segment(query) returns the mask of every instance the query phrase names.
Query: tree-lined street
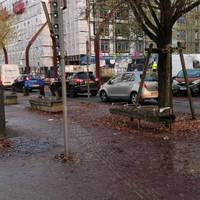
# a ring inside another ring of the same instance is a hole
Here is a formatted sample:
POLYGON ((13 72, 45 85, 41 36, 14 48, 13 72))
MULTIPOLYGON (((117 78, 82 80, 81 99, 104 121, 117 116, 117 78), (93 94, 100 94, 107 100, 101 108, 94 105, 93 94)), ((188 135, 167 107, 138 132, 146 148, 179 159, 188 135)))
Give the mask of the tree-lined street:
POLYGON ((200 200, 200 130, 200 16, 200 0, 92 0, 76 1, 72 0, 30 1, 20 1, 0 0, 0 47, 4 56, 0 63, 0 200, 153 200, 200 200))

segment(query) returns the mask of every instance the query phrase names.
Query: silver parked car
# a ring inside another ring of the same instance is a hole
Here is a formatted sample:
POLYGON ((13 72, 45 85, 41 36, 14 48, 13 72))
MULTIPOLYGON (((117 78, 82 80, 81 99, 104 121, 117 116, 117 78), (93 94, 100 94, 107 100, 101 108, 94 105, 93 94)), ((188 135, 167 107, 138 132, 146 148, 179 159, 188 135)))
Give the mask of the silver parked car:
MULTIPOLYGON (((112 78, 101 86, 99 90, 99 96, 103 102, 105 102, 111 99, 115 99, 126 100, 133 104, 137 103, 136 102, 136 98, 139 87, 139 86, 141 79, 141 72, 136 71, 134 72, 126 72, 122 74, 117 75, 112 78)), ((156 99, 157 101, 158 95, 158 82, 154 80, 151 76, 147 75, 144 82, 142 90, 141 97, 142 100, 149 99, 156 99)))

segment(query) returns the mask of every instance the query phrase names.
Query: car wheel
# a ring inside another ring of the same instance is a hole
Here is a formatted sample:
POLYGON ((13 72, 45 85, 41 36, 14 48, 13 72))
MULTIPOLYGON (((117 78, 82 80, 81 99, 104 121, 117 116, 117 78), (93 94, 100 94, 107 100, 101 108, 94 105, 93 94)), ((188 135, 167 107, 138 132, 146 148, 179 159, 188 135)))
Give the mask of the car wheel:
POLYGON ((97 91, 92 91, 91 94, 92 96, 96 96, 97 95, 97 91))
POLYGON ((53 88, 50 87, 50 91, 52 96, 56 96, 56 94, 53 88))
POLYGON ((100 92, 100 98, 102 102, 107 102, 108 101, 108 97, 106 92, 103 90, 100 92))
POLYGON ((76 96, 76 92, 74 90, 72 86, 70 89, 69 87, 69 97, 75 97, 76 96))
POLYGON ((136 105, 137 93, 136 92, 132 92, 130 96, 130 103, 134 105, 136 105))
POLYGON ((177 90, 176 92, 173 92, 173 96, 178 97, 180 96, 180 94, 177 90))

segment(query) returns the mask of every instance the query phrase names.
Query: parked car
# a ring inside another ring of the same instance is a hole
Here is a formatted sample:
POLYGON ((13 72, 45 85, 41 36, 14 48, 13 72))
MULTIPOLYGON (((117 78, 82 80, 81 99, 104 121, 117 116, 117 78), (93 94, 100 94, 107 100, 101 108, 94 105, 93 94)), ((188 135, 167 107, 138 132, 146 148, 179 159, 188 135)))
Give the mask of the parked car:
MULTIPOLYGON (((136 71, 134 72, 126 72, 122 74, 117 75, 112 78, 107 82, 100 87, 99 93, 100 99, 104 102, 109 101, 107 100, 113 99, 126 100, 135 105, 136 101, 137 94, 141 80, 141 72, 136 71)), ((152 77, 148 75, 146 78, 142 88, 141 98, 142 100, 151 99, 156 99, 157 101, 158 95, 158 83, 152 77)))
POLYGON ((40 90, 43 86, 44 88, 44 82, 39 76, 33 75, 29 75, 23 74, 19 76, 14 82, 12 86, 13 90, 16 91, 22 92, 23 91, 26 89, 26 90, 31 91, 36 89, 40 90))
POLYGON ((15 79, 20 75, 19 66, 15 64, 1 64, 0 67, 0 80, 4 86, 5 87, 9 87, 7 88, 11 87, 15 79))
MULTIPOLYGON (((70 97, 74 97, 79 93, 87 93, 88 89, 88 83, 89 85, 90 92, 92 96, 96 96, 98 92, 98 86, 99 82, 98 81, 93 74, 93 72, 89 72, 89 80, 88 77, 88 73, 86 72, 75 72, 77 73, 73 73, 67 76, 66 81, 66 85, 68 94, 70 97)), ((57 96, 61 97, 62 95, 62 87, 61 80, 57 80, 57 81, 52 82, 50 86, 50 89, 53 96, 57 96)))
MULTIPOLYGON (((190 88, 193 95, 200 95, 200 68, 196 69, 187 69, 187 72, 189 84, 189 88, 190 88)), ((178 72, 177 76, 173 77, 173 83, 172 88, 173 94, 177 96, 182 94, 186 94, 187 92, 186 84, 185 81, 183 72, 182 70, 178 72)))

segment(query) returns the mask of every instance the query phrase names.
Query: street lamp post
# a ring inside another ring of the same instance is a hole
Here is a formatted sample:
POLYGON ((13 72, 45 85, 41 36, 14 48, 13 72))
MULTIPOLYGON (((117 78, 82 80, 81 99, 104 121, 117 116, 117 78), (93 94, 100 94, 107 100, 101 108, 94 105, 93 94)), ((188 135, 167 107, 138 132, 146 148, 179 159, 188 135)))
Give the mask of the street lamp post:
POLYGON ((64 38, 63 21, 63 11, 66 7, 66 5, 60 2, 63 0, 58 0, 58 16, 59 32, 59 36, 60 54, 60 61, 62 72, 62 95, 63 113, 64 133, 64 159, 68 159, 69 157, 68 132, 68 117, 67 100, 67 92, 65 75, 65 71, 64 46, 64 38))
POLYGON ((88 40, 86 42, 86 47, 87 61, 87 65, 88 81, 87 87, 88 91, 88 99, 90 96, 90 87, 89 82, 90 78, 89 71, 90 62, 91 54, 91 34, 90 19, 90 11, 91 13, 90 6, 90 1, 88 0, 86 0, 86 17, 88 28, 88 40))

